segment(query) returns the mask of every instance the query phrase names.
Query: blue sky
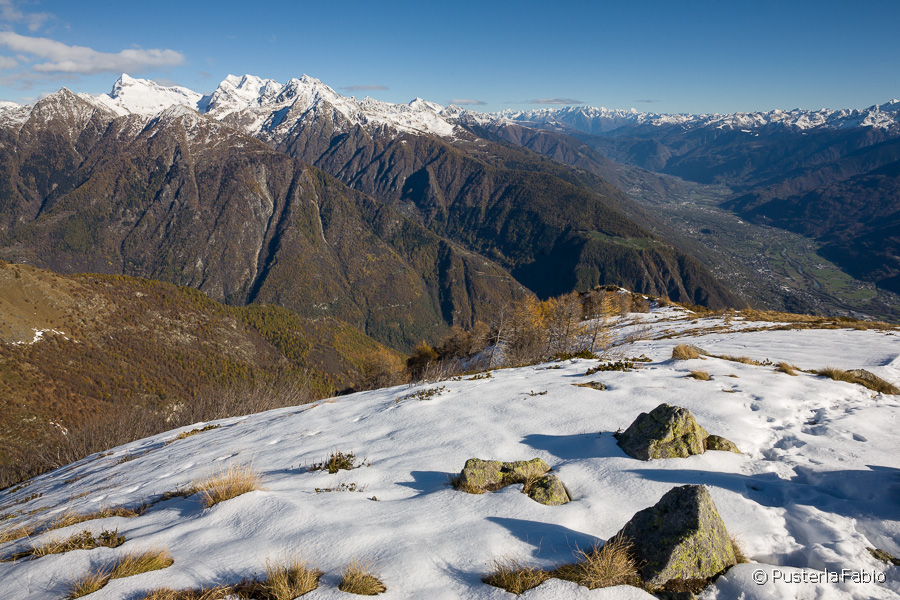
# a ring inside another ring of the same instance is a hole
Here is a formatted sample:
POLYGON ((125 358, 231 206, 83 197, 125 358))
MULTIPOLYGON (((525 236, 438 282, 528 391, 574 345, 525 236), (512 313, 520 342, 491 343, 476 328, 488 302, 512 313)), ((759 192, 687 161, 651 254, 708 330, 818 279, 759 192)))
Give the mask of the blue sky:
POLYGON ((307 73, 345 94, 404 103, 418 96, 446 105, 454 100, 479 110, 583 104, 657 112, 723 112, 800 108, 861 108, 900 97, 900 1, 838 2, 711 2, 675 1, 585 2, 562 0, 552 2, 302 1, 280 2, 102 2, 91 0, 0 0, 0 98, 25 103, 65 86, 75 91, 106 92, 121 72, 210 93, 227 74, 249 73, 282 81, 307 73))

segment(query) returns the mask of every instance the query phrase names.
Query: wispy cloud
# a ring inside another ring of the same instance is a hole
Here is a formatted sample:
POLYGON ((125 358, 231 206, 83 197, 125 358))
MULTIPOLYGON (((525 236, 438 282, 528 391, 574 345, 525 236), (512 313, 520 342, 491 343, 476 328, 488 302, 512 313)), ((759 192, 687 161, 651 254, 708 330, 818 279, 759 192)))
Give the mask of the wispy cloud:
POLYGON ((567 105, 586 104, 582 101, 577 99, 567 98, 541 98, 537 99, 528 100, 527 103, 532 104, 537 104, 542 105, 546 104, 567 105))
POLYGON ((659 100, 651 99, 644 99, 642 100, 634 100, 635 103, 655 103, 659 102, 659 100))
POLYGON ((455 98, 450 100, 448 104, 456 105, 460 106, 475 105, 486 105, 486 102, 479 100, 475 99, 459 98, 455 98))
POLYGON ((25 36, 12 32, 0 32, 0 44, 15 52, 33 56, 46 61, 34 65, 30 68, 34 73, 49 74, 53 73, 87 75, 107 72, 112 73, 139 73, 154 68, 178 66, 185 61, 184 55, 177 51, 166 49, 126 49, 116 53, 100 52, 91 48, 82 46, 71 46, 48 38, 25 36))
POLYGON ((386 86, 382 85, 375 84, 377 85, 354 85, 342 87, 338 88, 343 91, 353 92, 364 91, 382 91, 390 89, 386 86))
POLYGON ((55 17, 50 13, 41 12, 35 13, 27 13, 20 10, 12 0, 0 0, 0 22, 7 25, 16 24, 23 24, 27 27, 29 31, 34 32, 42 28, 46 22, 51 20, 55 17))

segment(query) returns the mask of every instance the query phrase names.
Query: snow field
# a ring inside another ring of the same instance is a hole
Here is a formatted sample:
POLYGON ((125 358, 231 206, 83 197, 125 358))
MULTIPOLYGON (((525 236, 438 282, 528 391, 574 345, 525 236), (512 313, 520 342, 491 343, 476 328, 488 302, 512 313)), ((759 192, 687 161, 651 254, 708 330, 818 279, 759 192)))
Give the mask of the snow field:
MULTIPOLYGON (((666 309, 646 316, 648 333, 699 328, 689 337, 637 341, 618 349, 625 358, 645 354, 653 360, 630 372, 609 371, 583 376, 597 361, 581 360, 494 371, 492 378, 471 381, 466 377, 423 386, 447 388, 429 400, 395 400, 417 389, 404 386, 350 395, 319 403, 220 421, 221 427, 170 443, 179 432, 206 425, 202 423, 116 448, 113 454, 45 474, 20 491, 0 495, 0 506, 40 491, 44 496, 13 506, 24 514, 7 522, 47 519, 68 509, 83 512, 150 501, 230 464, 249 464, 263 476, 263 488, 203 510, 198 495, 156 503, 142 516, 91 521, 43 534, 32 541, 116 527, 128 540, 118 549, 83 550, 0 565, 0 599, 63 598, 68 582, 125 551, 166 546, 176 562, 166 569, 113 581, 90 598, 137 598, 154 587, 190 587, 235 581, 263 572, 266 559, 296 554, 325 572, 319 588, 304 598, 347 598, 337 587, 341 568, 355 559, 370 561, 387 588, 384 598, 508 598, 508 593, 480 582, 491 559, 509 555, 546 568, 573 560, 573 551, 604 543, 640 509, 653 505, 671 487, 692 483, 708 485, 724 522, 753 563, 735 567, 702 594, 704 598, 894 598, 900 591, 898 569, 872 559, 866 548, 875 546, 900 555, 900 484, 896 451, 899 398, 804 373, 793 377, 766 367, 711 358, 673 362, 670 351, 677 343, 693 343, 710 352, 790 362, 802 367, 866 368, 891 381, 900 381, 900 345, 890 332, 843 330, 703 332, 714 320, 685 321, 677 311, 666 309), (745 454, 714 452, 682 459, 639 461, 624 455, 611 434, 664 401, 690 409, 704 429, 732 440, 745 454), (501 460, 544 459, 570 490, 573 501, 563 506, 543 506, 521 493, 521 484, 483 495, 469 495, 449 488, 449 479, 471 457, 501 460), (770 581, 774 570, 879 569, 887 574, 886 584, 825 583, 793 584, 770 581), (372 465, 334 474, 304 469, 335 451, 352 452, 372 465), (752 572, 762 567, 771 578, 767 585, 755 585, 752 572), (343 484, 362 486, 364 491, 314 492, 343 484), (710 382, 686 377, 694 368, 710 372, 710 382), (603 381, 606 392, 572 385, 588 381, 603 381), (119 464, 126 452, 139 457, 119 464), (30 517, 23 513, 48 508, 30 517)), ((644 591, 626 587, 590 591, 569 582, 549 580, 522 598, 650 598, 644 591)), ((21 541, 0 545, 2 556, 26 544, 21 541)))

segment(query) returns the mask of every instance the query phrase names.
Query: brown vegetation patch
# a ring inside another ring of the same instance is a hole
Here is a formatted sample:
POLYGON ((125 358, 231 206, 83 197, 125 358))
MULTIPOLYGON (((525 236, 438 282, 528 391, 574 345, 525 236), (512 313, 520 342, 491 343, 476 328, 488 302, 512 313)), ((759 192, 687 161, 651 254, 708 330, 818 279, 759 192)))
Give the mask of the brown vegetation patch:
POLYGON ((491 560, 490 571, 483 579, 484 583, 500 588, 514 594, 519 595, 530 589, 536 587, 551 577, 550 573, 543 569, 525 564, 516 558, 509 557, 491 560))
POLYGON ((251 491, 261 489, 262 481, 260 476, 251 465, 245 465, 235 464, 210 475, 204 479, 190 485, 185 491, 187 496, 199 492, 201 496, 201 503, 207 508, 219 503, 251 491))
POLYGON ((330 474, 336 474, 340 470, 349 470, 370 465, 366 457, 357 462, 357 456, 352 452, 333 451, 328 458, 318 463, 314 463, 306 468, 307 471, 327 470, 330 474))
POLYGON ((103 530, 96 538, 90 530, 85 530, 62 539, 55 538, 32 546, 26 550, 14 553, 3 561, 17 560, 23 558, 35 559, 52 554, 58 554, 80 549, 88 550, 103 547, 115 548, 125 543, 125 536, 118 534, 117 530, 103 530))
POLYGON ((709 354, 696 346, 688 344, 678 344, 673 349, 672 354, 672 358, 676 360, 688 360, 701 358, 701 355, 707 355, 709 354))
POLYGON ((386 591, 386 586, 372 573, 372 564, 358 561, 354 561, 341 571, 342 578, 337 589, 346 592, 361 595, 376 595, 386 591))
POLYGON ((780 362, 776 365, 775 370, 779 372, 785 373, 791 376, 798 376, 797 370, 799 370, 799 368, 792 364, 785 362, 780 362))
POLYGON ((304 561, 293 557, 283 561, 266 560, 265 578, 258 580, 244 580, 233 587, 233 593, 239 597, 255 600, 293 600, 317 588, 319 584, 319 580, 323 573, 319 570, 308 566, 304 561))
POLYGON ((196 428, 179 434, 174 438, 165 442, 165 445, 168 445, 176 441, 188 438, 203 432, 220 428, 221 426, 217 424, 215 425, 210 424, 202 428, 196 428))
POLYGON ((575 582, 591 589, 621 585, 640 585, 640 580, 637 563, 631 553, 631 543, 624 540, 616 538, 600 548, 595 547, 589 551, 578 550, 576 554, 580 560, 574 564, 564 565, 557 568, 552 575, 559 578, 575 582))
POLYGON ((142 600, 224 600, 235 593, 233 586, 226 586, 221 585, 197 589, 191 589, 175 590, 168 588, 162 588, 152 591, 140 599, 142 600))

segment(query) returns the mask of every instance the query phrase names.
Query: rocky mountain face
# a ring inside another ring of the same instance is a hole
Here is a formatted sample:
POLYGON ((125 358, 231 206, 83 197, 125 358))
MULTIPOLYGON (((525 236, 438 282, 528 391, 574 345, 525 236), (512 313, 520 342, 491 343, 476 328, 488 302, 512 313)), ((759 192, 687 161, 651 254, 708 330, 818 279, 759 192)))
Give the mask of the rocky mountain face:
POLYGON ((347 187, 326 174, 224 124, 182 106, 173 106, 145 121, 136 115, 119 115, 64 90, 39 102, 19 129, 5 127, 6 140, 0 153, 7 188, 0 214, 4 228, 3 255, 10 260, 49 267, 62 272, 124 273, 195 287, 218 300, 234 304, 274 302, 309 316, 329 316, 349 321, 394 346, 404 348, 439 334, 448 323, 471 324, 474 320, 490 318, 494 307, 529 293, 501 267, 432 232, 397 211, 347 187))
POLYGON ((95 97, 62 90, 29 107, 0 106, 0 257, 68 272, 122 273, 192 286, 228 304, 277 303, 308 316, 328 316, 348 321, 390 346, 407 349, 420 340, 436 337, 449 325, 488 320, 501 305, 532 293, 547 296, 608 282, 713 307, 742 304, 684 251, 635 222, 640 212, 627 196, 597 177, 590 180, 526 150, 481 139, 437 105, 421 100, 399 105, 342 97, 317 80, 305 76, 285 84, 249 77, 227 79, 209 96, 122 76, 110 95, 95 97))

